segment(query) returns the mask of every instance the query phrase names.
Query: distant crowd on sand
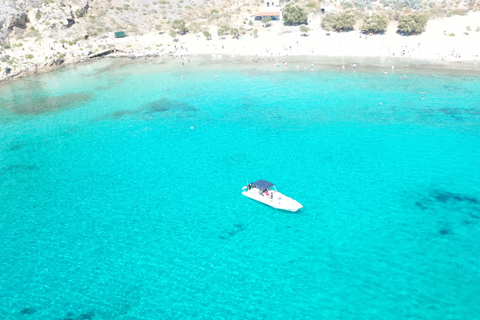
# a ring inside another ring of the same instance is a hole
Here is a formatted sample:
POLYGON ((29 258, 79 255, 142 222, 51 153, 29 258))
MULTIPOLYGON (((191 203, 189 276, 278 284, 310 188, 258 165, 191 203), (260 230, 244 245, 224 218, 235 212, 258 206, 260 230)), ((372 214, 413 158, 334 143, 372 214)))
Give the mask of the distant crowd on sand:
MULTIPOLYGON (((292 27, 285 28, 279 24, 268 29, 262 29, 259 35, 245 34, 236 39, 225 37, 205 38, 199 34, 186 34, 173 39, 168 35, 158 32, 141 35, 134 35, 119 39, 108 33, 101 37, 78 40, 74 43, 51 40, 33 44, 27 41, 23 42, 23 47, 13 45, 9 48, 0 46, 0 68, 0 80, 34 73, 43 69, 48 70, 65 64, 85 62, 93 58, 102 56, 135 58, 168 56, 180 58, 183 64, 188 61, 188 56, 203 55, 217 58, 221 56, 230 57, 251 57, 254 61, 258 58, 275 64, 276 69, 281 66, 286 67, 290 57, 319 57, 352 58, 411 59, 442 63, 457 61, 476 64, 480 54, 479 38, 480 33, 472 32, 468 35, 462 33, 452 36, 443 28, 452 28, 453 19, 449 24, 444 19, 431 27, 427 33, 411 37, 401 36, 394 32, 388 32, 383 35, 372 35, 354 32, 330 33, 320 30, 311 30, 306 37, 292 27)), ((314 71, 313 67, 301 65, 296 69, 314 71)), ((473 19, 480 16, 480 14, 469 17, 473 26, 473 19)))

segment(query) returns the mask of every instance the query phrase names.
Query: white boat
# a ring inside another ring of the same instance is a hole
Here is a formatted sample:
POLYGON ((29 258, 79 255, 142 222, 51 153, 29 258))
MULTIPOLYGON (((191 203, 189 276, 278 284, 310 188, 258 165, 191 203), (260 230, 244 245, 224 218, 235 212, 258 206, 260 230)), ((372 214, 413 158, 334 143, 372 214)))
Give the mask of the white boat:
POLYGON ((251 183, 246 186, 242 188, 242 194, 254 200, 258 201, 275 208, 288 211, 295 212, 303 207, 300 203, 293 199, 284 195, 276 190, 275 186, 273 183, 263 180, 258 180, 258 181, 251 183))

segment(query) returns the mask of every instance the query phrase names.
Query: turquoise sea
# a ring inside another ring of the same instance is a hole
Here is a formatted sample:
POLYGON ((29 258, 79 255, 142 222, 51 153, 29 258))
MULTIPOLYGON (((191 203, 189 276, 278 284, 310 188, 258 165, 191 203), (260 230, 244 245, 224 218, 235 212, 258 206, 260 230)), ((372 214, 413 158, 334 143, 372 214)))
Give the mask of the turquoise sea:
POLYGON ((480 77, 474 72, 401 65, 394 69, 357 64, 357 68, 311 61, 291 62, 286 67, 268 62, 197 59, 182 66, 181 61, 147 60, 128 61, 108 59, 22 79, 0 86, 0 319, 384 319, 480 319, 480 77), (241 196, 241 189, 247 182, 262 179, 274 182, 279 191, 301 202, 305 208, 295 214, 279 211, 241 196))

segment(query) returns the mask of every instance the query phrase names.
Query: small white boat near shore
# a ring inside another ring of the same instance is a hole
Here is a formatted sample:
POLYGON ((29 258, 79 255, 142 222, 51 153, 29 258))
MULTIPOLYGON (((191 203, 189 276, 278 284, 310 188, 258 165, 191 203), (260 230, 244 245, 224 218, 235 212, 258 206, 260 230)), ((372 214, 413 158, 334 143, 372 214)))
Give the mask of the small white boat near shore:
POLYGON ((300 203, 293 199, 277 191, 274 184, 270 182, 263 180, 258 180, 258 181, 251 183, 246 186, 242 188, 242 194, 254 200, 261 202, 274 208, 288 211, 295 212, 303 207, 300 203))

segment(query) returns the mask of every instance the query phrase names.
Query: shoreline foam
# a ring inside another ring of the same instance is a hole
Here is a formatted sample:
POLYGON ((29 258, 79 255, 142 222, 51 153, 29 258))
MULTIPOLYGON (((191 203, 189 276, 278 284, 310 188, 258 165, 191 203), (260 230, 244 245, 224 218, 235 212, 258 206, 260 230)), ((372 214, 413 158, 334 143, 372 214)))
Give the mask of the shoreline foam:
POLYGON ((290 71, 311 72, 317 72, 325 70, 344 72, 364 72, 393 73, 401 74, 410 73, 428 74, 432 73, 451 74, 473 76, 479 76, 480 67, 476 62, 456 61, 440 63, 426 59, 405 59, 367 56, 359 57, 349 56, 345 57, 325 56, 321 55, 289 56, 282 59, 257 55, 247 56, 223 54, 199 54, 184 56, 168 54, 164 55, 154 55, 150 54, 138 55, 118 55, 112 54, 104 57, 72 61, 56 66, 46 67, 31 71, 20 73, 12 77, 0 80, 0 86, 7 84, 12 81, 19 80, 33 75, 47 73, 65 68, 71 68, 104 60, 114 60, 133 61, 145 60, 163 63, 176 63, 178 67, 197 68, 201 65, 216 66, 221 68, 227 64, 231 66, 236 65, 244 66, 250 64, 273 72, 278 69, 290 71))

